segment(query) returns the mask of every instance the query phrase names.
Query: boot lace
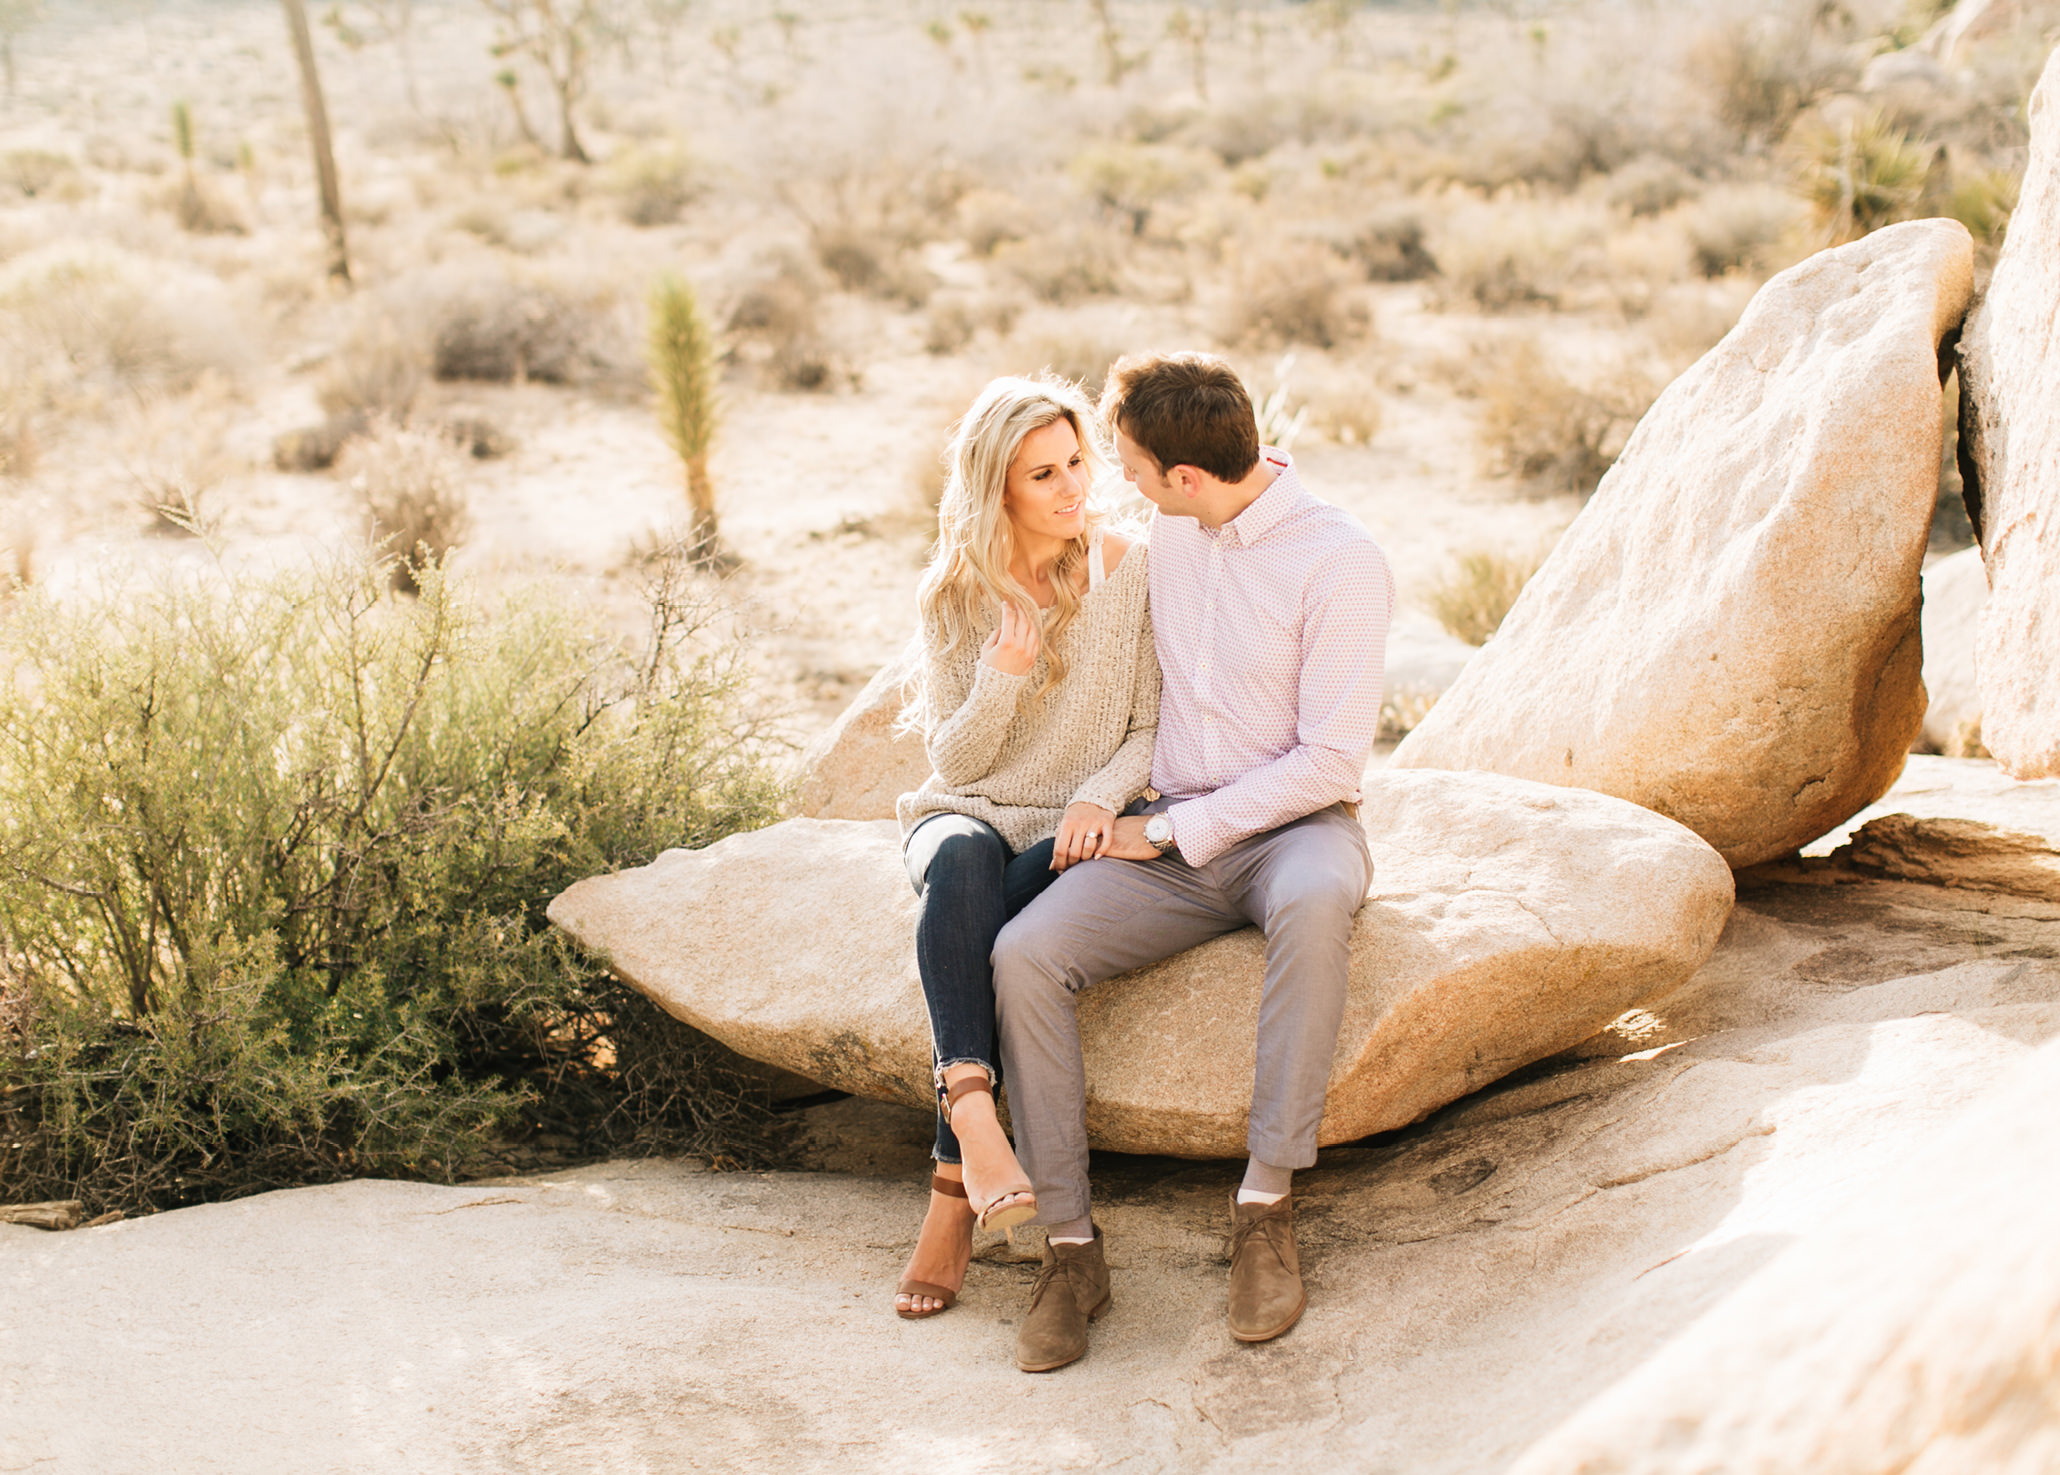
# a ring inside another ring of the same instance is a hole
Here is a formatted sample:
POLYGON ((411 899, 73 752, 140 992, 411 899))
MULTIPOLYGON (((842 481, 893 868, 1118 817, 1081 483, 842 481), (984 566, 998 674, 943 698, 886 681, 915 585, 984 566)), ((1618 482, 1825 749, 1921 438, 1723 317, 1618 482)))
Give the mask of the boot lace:
POLYGON ((1285 1230, 1290 1224, 1289 1216, 1272 1207, 1267 1213, 1242 1220, 1234 1225, 1230 1245, 1230 1258, 1235 1264, 1248 1240, 1256 1235, 1271 1249, 1284 1268, 1286 1263, 1278 1230, 1285 1230))

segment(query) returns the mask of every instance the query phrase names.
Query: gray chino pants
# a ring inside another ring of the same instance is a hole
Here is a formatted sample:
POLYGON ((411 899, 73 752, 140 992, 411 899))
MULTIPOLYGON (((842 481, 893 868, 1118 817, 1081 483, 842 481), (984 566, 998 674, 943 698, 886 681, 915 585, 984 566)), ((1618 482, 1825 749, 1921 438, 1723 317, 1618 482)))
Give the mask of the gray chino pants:
POLYGON ((1072 866, 998 934, 993 957, 999 1041, 1017 1153, 1037 1192, 1041 1223, 1066 1222, 1088 1213, 1088 1149, 1085 1119, 1085 1073, 1075 1013, 1078 991, 1250 924, 1266 933, 1267 966, 1261 1000, 1248 1146, 1252 1155, 1278 1167, 1303 1168, 1316 1162, 1317 1132, 1346 998, 1351 922, 1371 886, 1373 867, 1362 828, 1340 804, 1240 842, 1198 869, 1173 854, 1152 861, 1098 860, 1072 866))

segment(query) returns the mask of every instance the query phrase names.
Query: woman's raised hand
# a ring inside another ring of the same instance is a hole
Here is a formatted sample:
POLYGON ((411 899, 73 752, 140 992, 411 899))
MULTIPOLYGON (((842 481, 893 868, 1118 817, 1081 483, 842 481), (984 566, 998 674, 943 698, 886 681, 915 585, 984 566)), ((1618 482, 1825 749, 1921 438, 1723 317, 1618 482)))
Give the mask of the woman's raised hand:
POLYGON ((1055 838, 1051 868, 1061 872, 1073 864, 1100 857, 1107 849, 1113 836, 1115 817, 1112 811, 1090 803, 1076 801, 1065 810, 1055 838))
POLYGON ((1026 676, 1033 667, 1040 648, 1041 632, 1037 622, 1012 601, 1004 601, 1001 606, 1001 622, 982 645, 981 661, 1007 675, 1026 676))

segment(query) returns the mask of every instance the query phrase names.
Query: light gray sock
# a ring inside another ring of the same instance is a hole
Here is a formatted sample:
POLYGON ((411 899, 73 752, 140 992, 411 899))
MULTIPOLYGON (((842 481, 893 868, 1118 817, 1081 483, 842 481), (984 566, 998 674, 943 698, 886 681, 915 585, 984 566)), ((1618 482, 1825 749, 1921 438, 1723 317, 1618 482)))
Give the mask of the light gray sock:
POLYGON ((1273 1166, 1253 1156, 1249 1161, 1237 1197, 1240 1202, 1276 1202, 1291 1190, 1293 1169, 1273 1166))
POLYGON ((1047 1226, 1047 1240, 1059 1243, 1087 1243, 1093 1239, 1093 1223, 1090 1215, 1084 1215, 1076 1219, 1047 1226))

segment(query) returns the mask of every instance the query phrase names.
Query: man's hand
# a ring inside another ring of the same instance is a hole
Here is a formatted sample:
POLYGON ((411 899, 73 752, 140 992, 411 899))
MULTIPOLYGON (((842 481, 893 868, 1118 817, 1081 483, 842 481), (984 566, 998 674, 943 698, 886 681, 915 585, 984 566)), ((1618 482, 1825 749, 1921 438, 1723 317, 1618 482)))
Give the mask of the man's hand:
POLYGON ((1035 663, 1041 643, 1041 631, 1036 622, 1012 601, 1003 601, 1000 623, 983 644, 980 658, 982 662, 1006 674, 1020 676, 1029 674, 1035 663))
POLYGON ((1111 839, 1116 818, 1112 811, 1090 803, 1077 802, 1067 806, 1055 838, 1051 870, 1062 872, 1071 865, 1104 854, 1111 839))
POLYGON ((1144 835, 1147 816, 1127 816, 1117 818, 1114 822, 1110 839, 1102 854, 1106 858, 1140 861, 1158 859, 1160 852, 1144 835))

